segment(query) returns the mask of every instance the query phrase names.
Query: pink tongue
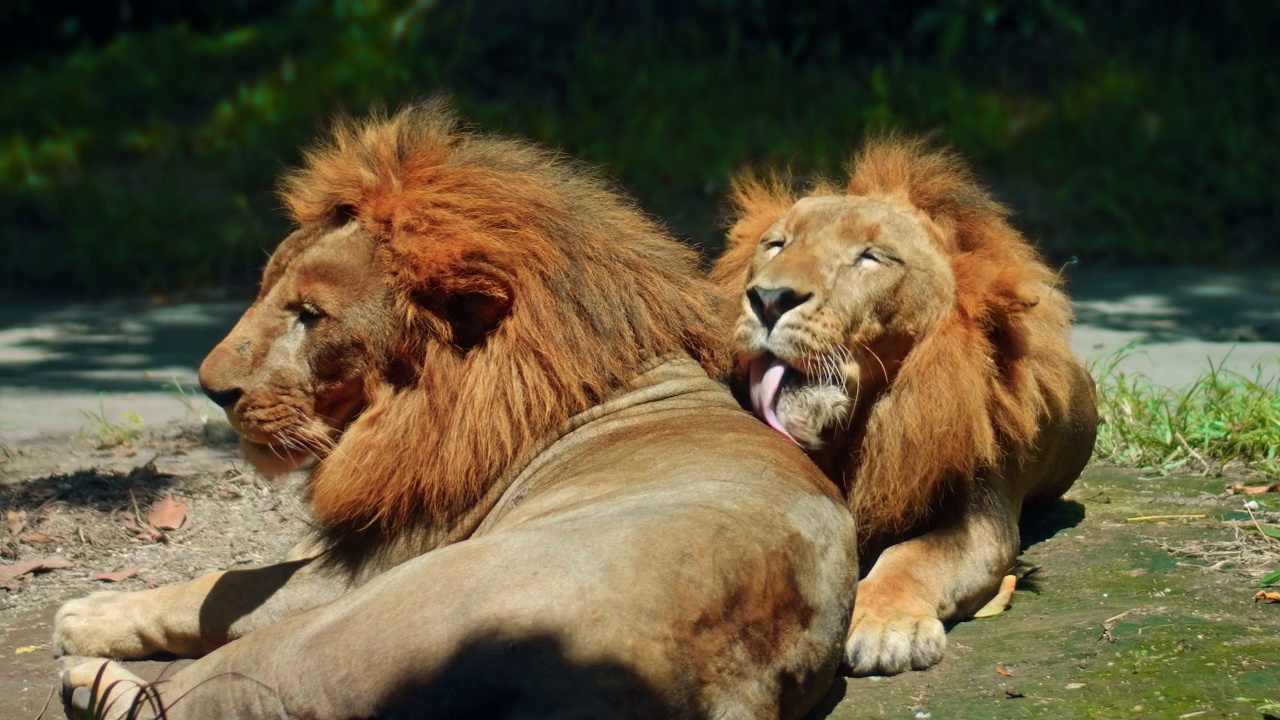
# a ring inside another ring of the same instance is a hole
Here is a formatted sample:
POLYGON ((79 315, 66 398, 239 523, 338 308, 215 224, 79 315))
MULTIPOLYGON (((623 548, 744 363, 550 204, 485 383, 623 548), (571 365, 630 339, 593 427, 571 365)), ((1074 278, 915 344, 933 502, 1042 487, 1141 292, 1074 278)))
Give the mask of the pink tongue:
POLYGON ((769 353, 751 360, 749 386, 751 403, 756 415, 774 429, 792 441, 798 443, 782 424, 776 414, 782 380, 788 366, 769 353))

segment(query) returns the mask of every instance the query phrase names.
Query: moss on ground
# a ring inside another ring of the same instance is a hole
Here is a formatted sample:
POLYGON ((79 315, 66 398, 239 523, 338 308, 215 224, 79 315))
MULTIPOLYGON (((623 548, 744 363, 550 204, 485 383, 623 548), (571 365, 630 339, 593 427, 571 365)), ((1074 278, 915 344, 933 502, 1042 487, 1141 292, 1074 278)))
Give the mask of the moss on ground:
POLYGON ((949 632, 947 658, 931 670, 882 679, 847 679, 837 704, 823 708, 830 718, 912 718, 926 712, 934 718, 1116 718, 1151 717, 1262 718, 1258 705, 1280 693, 1280 606, 1253 602, 1257 577, 1228 568, 1205 572, 1208 562, 1170 551, 1193 542, 1219 540, 1231 533, 1222 520, 1237 514, 1246 498, 1222 494, 1225 480, 1187 476, 1144 479, 1131 472, 1093 466, 1077 483, 1064 503, 1027 522, 1024 536, 1050 535, 1027 549, 1022 560, 1042 568, 1021 583, 1010 610, 996 617, 960 623, 949 632), (1205 514, 1205 519, 1127 522, 1128 517, 1205 514), (1103 634, 1103 621, 1124 614, 1112 622, 1112 643, 1103 634))

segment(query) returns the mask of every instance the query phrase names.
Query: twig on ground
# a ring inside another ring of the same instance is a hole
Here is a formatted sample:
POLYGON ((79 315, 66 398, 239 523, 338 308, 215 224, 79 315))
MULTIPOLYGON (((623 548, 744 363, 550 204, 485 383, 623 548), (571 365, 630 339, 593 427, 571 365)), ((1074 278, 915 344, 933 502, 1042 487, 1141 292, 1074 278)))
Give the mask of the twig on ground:
POLYGON ((1114 643, 1118 641, 1112 633, 1116 622, 1139 608, 1133 608, 1108 618, 1102 622, 1102 633, 1097 640, 1105 639, 1110 643, 1114 643))
POLYGON ((1203 456, 1190 446, 1180 432, 1175 432, 1174 437, 1182 447, 1186 451, 1203 466, 1205 475, 1216 474, 1213 467, 1203 456))
POLYGON ((56 689, 51 688, 41 709, 35 718, 35 720, 42 720, 49 707, 53 696, 56 689))
POLYGON ((1268 544, 1280 544, 1280 542, 1273 538, 1261 525, 1258 521, 1253 509, 1249 506, 1245 504, 1245 509, 1248 514, 1253 525, 1268 544))

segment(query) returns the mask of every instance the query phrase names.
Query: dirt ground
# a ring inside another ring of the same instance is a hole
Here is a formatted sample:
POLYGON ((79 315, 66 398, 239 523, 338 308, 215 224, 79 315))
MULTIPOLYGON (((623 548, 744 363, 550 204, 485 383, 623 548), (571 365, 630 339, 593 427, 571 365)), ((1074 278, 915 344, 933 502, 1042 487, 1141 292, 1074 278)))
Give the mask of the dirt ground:
MULTIPOLYGON (((8 522, 0 530, 0 654, 0 718, 37 718, 56 683, 60 668, 49 647, 53 616, 61 602, 99 590, 137 590, 184 580, 215 570, 279 560, 303 532, 306 515, 299 501, 295 479, 266 481, 245 466, 225 425, 203 426, 191 422, 169 425, 165 431, 101 449, 98 433, 47 436, 0 450, 0 516, 8 522), (156 503, 172 498, 171 508, 187 505, 178 530, 150 532, 146 519, 156 503), (69 566, 25 575, 5 582, 5 564, 37 559, 60 558, 69 566), (117 582, 94 579, 101 574, 135 572, 117 582)), ((43 717, 64 717, 57 696, 43 717)), ((141 671, 154 676, 164 665, 150 662, 141 671)))
MULTIPOLYGON (((1023 561, 1038 568, 1021 582, 1009 610, 995 617, 961 623, 950 631, 947 658, 935 669, 893 677, 838 680, 815 717, 846 718, 1122 718, 1263 718, 1262 701, 1280 699, 1280 605, 1253 601, 1257 579, 1275 566, 1276 551, 1254 527, 1243 496, 1223 491, 1241 478, 1144 478, 1134 472, 1093 466, 1063 501, 1029 519, 1023 531, 1027 546, 1023 561), (1127 519, 1159 515, 1200 516, 1134 521, 1127 519)), ((0 464, 0 551, 4 564, 61 557, 68 565, 0 583, 0 718, 36 718, 52 696, 45 718, 64 717, 54 689, 60 668, 48 645, 54 611, 62 601, 102 589, 131 590, 182 580, 213 570, 281 558, 307 522, 290 481, 265 481, 243 466, 225 429, 188 422, 102 449, 96 434, 47 436, 4 450, 0 464), (186 504, 178 530, 151 533, 139 520, 156 508, 173 510, 186 504), (118 582, 94 579, 102 573, 137 571, 118 582)), ((136 664, 141 674, 155 677, 166 663, 136 664)), ((1254 513, 1259 522, 1280 521, 1280 513, 1254 513)))

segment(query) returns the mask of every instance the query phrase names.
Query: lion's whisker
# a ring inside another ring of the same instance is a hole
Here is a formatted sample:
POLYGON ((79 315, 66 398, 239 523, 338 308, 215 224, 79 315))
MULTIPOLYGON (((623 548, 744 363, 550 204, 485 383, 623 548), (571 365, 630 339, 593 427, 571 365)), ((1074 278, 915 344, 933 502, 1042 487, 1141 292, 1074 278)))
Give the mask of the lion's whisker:
POLYGON ((881 368, 882 374, 886 381, 889 379, 889 374, 887 368, 881 358, 867 345, 861 341, 857 341, 858 343, 868 355, 875 359, 881 368))
MULTIPOLYGON (((276 444, 270 443, 266 445, 266 446, 276 458, 281 460, 285 460, 284 456, 280 452, 276 444)), ((277 433, 273 433, 273 437, 280 439, 277 433)))
POLYGON ((327 434, 312 427, 306 426, 301 426, 294 431, 300 436, 303 443, 309 445, 312 449, 327 452, 332 452, 337 446, 337 442, 327 434))

